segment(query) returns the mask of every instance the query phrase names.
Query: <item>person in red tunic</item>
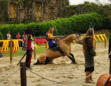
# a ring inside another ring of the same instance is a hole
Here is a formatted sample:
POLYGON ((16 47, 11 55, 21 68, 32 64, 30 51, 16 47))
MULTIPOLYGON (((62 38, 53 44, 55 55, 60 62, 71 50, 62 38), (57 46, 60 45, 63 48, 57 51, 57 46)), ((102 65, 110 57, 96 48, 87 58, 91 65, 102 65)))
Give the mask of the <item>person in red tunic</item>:
POLYGON ((30 69, 31 69, 30 64, 31 64, 32 54, 34 48, 33 43, 31 37, 31 35, 29 33, 27 36, 27 45, 26 58, 26 67, 30 69))
MULTIPOLYGON (((16 39, 19 39, 21 38, 21 36, 19 32, 16 34, 16 39)), ((19 40, 19 46, 22 47, 22 42, 19 40)))
POLYGON ((16 39, 20 39, 21 36, 19 32, 16 34, 16 39))

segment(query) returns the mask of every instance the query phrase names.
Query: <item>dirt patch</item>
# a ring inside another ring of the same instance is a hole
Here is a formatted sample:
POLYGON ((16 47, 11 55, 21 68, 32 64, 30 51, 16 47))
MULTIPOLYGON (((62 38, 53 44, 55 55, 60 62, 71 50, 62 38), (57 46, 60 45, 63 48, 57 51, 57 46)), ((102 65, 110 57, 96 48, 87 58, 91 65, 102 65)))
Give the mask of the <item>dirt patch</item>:
MULTIPOLYGON (((100 77, 100 75, 108 73, 109 69, 109 64, 108 53, 107 48, 104 47, 104 43, 97 43, 97 49, 96 47, 97 56, 95 56, 95 70, 93 74, 93 78, 95 83, 91 84, 88 84, 84 83, 85 79, 84 66, 84 57, 82 49, 82 45, 76 44, 72 44, 72 53, 74 54, 77 64, 71 64, 71 61, 66 57, 62 57, 58 58, 53 61, 54 64, 43 65, 39 65, 35 66, 33 64, 36 60, 32 59, 32 70, 31 70, 32 72, 28 71, 27 69, 27 86, 95 86, 98 78, 100 77), (36 74, 38 74, 42 76, 44 77, 40 77, 36 74), (46 78, 48 79, 45 79, 46 78)), ((14 63, 10 64, 9 59, 9 57, 5 58, 0 58, 0 86, 20 86, 20 70, 19 66, 16 65, 20 59, 21 57, 18 56, 13 58, 13 62, 14 63)))

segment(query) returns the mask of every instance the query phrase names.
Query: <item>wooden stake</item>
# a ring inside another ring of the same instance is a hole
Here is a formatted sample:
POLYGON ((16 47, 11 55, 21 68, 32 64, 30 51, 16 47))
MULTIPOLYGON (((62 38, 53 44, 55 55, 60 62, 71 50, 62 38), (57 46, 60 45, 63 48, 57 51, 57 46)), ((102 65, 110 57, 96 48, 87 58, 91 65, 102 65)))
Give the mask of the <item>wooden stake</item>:
POLYGON ((35 46, 36 42, 36 38, 34 38, 34 59, 36 59, 36 47, 35 46))
POLYGON ((12 63, 12 53, 13 55, 12 47, 13 43, 11 38, 10 40, 10 44, 9 42, 10 46, 10 63, 12 63))
POLYGON ((104 43, 105 49, 107 45, 107 40, 105 38, 104 43))
POLYGON ((21 86, 27 86, 27 82, 26 71, 26 67, 25 63, 21 62, 20 65, 20 72, 21 82, 21 86))

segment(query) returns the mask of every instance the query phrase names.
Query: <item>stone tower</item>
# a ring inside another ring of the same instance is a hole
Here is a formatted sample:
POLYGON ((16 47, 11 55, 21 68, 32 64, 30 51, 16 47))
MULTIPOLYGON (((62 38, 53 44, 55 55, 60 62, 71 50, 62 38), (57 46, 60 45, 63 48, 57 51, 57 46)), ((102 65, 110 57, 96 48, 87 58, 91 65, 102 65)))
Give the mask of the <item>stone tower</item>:
POLYGON ((8 15, 10 22, 11 20, 13 24, 13 22, 21 23, 21 22, 25 23, 33 21, 42 21, 47 20, 54 19, 58 17, 59 17, 59 15, 62 9, 68 5, 69 5, 69 0, 10 0, 8 6, 8 15))

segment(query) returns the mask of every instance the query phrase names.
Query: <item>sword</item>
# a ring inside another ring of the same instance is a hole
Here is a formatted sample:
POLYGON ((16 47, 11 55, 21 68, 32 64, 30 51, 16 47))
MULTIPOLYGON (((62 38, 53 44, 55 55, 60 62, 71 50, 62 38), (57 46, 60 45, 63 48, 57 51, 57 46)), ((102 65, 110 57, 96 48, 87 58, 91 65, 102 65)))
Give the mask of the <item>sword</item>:
POLYGON ((25 56, 27 54, 25 53, 18 63, 17 65, 19 65, 25 56))
POLYGON ((107 55, 110 56, 111 54, 111 50, 110 53, 107 55))

